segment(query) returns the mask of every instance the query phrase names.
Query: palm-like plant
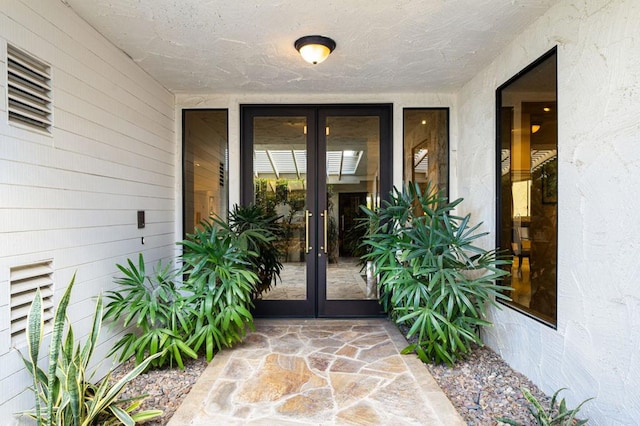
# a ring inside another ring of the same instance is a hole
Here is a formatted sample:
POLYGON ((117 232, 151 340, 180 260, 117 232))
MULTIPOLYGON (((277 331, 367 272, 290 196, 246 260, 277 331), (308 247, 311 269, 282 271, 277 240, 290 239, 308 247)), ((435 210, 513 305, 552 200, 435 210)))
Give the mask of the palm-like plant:
POLYGON ((471 344, 481 344, 478 332, 479 326, 490 325, 486 318, 485 304, 490 303, 496 305, 495 298, 509 299, 502 292, 511 289, 494 282, 507 273, 499 266, 509 262, 498 256, 495 250, 485 250, 474 245, 475 240, 487 234, 476 232, 480 224, 470 227, 470 216, 460 217, 451 214, 462 199, 449 203, 442 194, 429 185, 422 192, 417 184, 408 183, 401 192, 394 188, 389 200, 377 211, 362 207, 367 217, 363 225, 367 232, 364 243, 367 253, 362 256, 362 260, 371 262, 379 278, 380 297, 383 307, 397 323, 408 327, 407 338, 416 336, 418 342, 407 347, 404 352, 415 351, 424 362, 432 361, 453 364, 457 358, 470 350, 471 344))
POLYGON ((189 301, 195 313, 195 326, 188 344, 196 351, 203 347, 208 361, 212 359, 215 351, 241 341, 246 333, 247 328, 253 329, 253 317, 250 311, 252 305, 252 294, 259 277, 252 270, 252 264, 248 259, 256 254, 247 250, 248 244, 231 231, 228 225, 215 218, 212 222, 203 221, 198 229, 179 244, 183 246, 182 260, 184 265, 184 271, 188 278, 182 288, 191 295, 189 301))
POLYGON ((67 327, 65 336, 66 312, 75 278, 74 276, 67 288, 57 308, 54 319, 48 359, 49 365, 47 373, 37 365, 42 342, 44 324, 42 298, 38 290, 28 316, 27 332, 28 344, 28 356, 22 356, 24 362, 33 379, 33 390, 35 394, 35 409, 23 413, 34 419, 41 425, 90 425, 98 423, 107 425, 118 424, 130 425, 162 415, 161 410, 151 410, 131 413, 139 407, 142 396, 126 400, 118 398, 126 384, 139 375, 159 354, 145 359, 135 368, 115 383, 110 383, 110 373, 98 384, 91 383, 94 373, 86 371, 100 332, 103 307, 101 297, 98 298, 89 335, 84 345, 75 343, 73 331, 71 325, 67 327))
POLYGON ((246 206, 235 205, 229 215, 229 230, 247 246, 243 249, 256 254, 248 258, 252 270, 258 277, 253 296, 254 298, 271 289, 271 286, 276 284, 283 266, 280 260, 283 254, 278 244, 284 237, 284 230, 278 221, 280 217, 267 215, 265 211, 258 205, 253 204, 246 206))
POLYGON ((138 364, 148 355, 162 354, 151 363, 152 367, 177 364, 180 369, 184 368, 183 355, 196 359, 198 354, 186 343, 194 325, 192 319, 193 312, 188 302, 177 289, 174 280, 177 274, 170 269, 170 264, 163 266, 160 261, 152 274, 147 275, 143 255, 139 254, 137 267, 129 258, 126 265, 116 265, 125 276, 116 279, 116 283, 120 286, 117 291, 109 291, 105 294, 108 300, 104 318, 116 321, 122 318, 123 328, 135 323, 137 329, 124 335, 116 343, 108 355, 120 351, 119 360, 123 361, 134 355, 138 364))

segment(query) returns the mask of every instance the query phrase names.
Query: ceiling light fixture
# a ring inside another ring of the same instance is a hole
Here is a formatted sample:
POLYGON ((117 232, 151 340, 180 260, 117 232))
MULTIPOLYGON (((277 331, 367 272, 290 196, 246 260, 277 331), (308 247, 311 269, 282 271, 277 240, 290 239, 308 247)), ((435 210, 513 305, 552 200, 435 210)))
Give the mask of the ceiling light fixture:
POLYGON ((335 41, 327 37, 318 35, 311 35, 302 37, 295 41, 294 45, 304 60, 314 65, 323 62, 336 47, 335 41))

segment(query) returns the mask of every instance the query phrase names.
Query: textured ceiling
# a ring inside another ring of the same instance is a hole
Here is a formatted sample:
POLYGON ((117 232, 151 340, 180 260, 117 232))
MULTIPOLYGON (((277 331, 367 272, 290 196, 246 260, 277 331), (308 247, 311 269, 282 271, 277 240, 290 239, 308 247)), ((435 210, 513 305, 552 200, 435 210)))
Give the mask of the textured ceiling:
POLYGON ((554 4, 555 0, 82 0, 60 0, 121 49, 165 87, 175 93, 358 93, 451 91, 457 89, 493 60, 503 47, 554 4), (337 48, 325 62, 314 66, 303 61, 293 47, 294 41, 301 36, 314 34, 329 36, 337 42, 337 48))

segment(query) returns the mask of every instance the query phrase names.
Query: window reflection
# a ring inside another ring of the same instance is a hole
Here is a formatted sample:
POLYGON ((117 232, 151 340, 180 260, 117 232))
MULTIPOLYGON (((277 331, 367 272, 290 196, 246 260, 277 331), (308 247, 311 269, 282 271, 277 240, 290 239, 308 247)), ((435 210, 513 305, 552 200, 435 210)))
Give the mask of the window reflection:
POLYGON ((448 195, 448 147, 449 143, 448 126, 448 108, 406 108, 404 112, 403 126, 404 130, 404 182, 412 181, 420 184, 422 189, 427 181, 436 185, 448 195))
POLYGON ((513 288, 510 304, 547 323, 555 325, 557 314, 556 298, 557 252, 558 153, 557 132, 556 54, 554 49, 497 90, 497 99, 499 111, 498 138, 500 163, 498 167, 499 189, 498 222, 498 243, 500 248, 512 256, 511 276, 507 281, 513 288))
POLYGON ((183 184, 183 209, 184 233, 192 233, 199 222, 215 215, 226 217, 228 205, 227 170, 228 137, 227 132, 227 110, 183 110, 183 171, 184 175, 183 184))

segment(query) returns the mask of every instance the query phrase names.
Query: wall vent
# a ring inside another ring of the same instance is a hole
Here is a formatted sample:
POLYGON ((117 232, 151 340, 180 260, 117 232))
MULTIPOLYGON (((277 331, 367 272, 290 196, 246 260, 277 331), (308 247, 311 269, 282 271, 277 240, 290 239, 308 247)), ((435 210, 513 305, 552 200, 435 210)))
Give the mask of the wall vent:
POLYGON ((44 261, 10 268, 10 320, 11 342, 13 347, 20 347, 26 345, 27 316, 32 303, 35 297, 36 291, 39 287, 43 299, 44 319, 44 332, 45 334, 51 331, 53 324, 54 313, 53 292, 53 266, 51 260, 44 261))
POLYGON ((28 54, 10 45, 7 45, 7 73, 9 122, 21 124, 30 128, 50 133, 52 124, 51 79, 51 67, 28 54))
POLYGON ((220 162, 219 165, 219 183, 220 187, 224 187, 225 185, 225 168, 224 163, 220 162))

